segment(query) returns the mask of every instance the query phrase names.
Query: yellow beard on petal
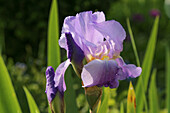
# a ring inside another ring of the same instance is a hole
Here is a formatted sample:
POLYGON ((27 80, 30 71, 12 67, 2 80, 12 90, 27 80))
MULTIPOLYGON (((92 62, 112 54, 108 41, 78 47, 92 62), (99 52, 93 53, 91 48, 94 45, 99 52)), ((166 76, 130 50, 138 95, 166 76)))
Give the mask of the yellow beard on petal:
POLYGON ((120 55, 115 55, 111 58, 108 55, 103 55, 103 56, 101 54, 98 57, 93 57, 91 54, 86 55, 86 59, 88 63, 91 62, 92 60, 95 60, 95 59, 100 59, 100 60, 112 60, 112 59, 114 60, 120 57, 120 55), (101 57, 102 56, 102 57, 101 57))
POLYGON ((110 59, 109 56, 104 56, 100 59, 103 60, 109 60, 110 59))

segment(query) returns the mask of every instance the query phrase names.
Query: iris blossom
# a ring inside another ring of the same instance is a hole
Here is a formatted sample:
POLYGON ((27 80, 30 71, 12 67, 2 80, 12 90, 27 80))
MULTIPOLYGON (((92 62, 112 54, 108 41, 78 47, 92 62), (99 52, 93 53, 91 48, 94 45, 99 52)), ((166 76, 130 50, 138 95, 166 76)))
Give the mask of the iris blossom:
POLYGON ((83 83, 83 87, 89 87, 96 86, 101 87, 103 86, 112 88, 116 88, 119 84, 118 80, 123 80, 130 77, 133 78, 138 77, 141 73, 142 69, 132 64, 126 64, 123 60, 119 53, 123 50, 123 42, 126 36, 125 30, 123 28, 120 23, 114 20, 105 21, 105 16, 103 12, 96 12, 92 13, 92 11, 88 11, 80 13, 75 16, 69 16, 65 18, 62 30, 62 33, 59 42, 60 47, 65 49, 67 51, 67 55, 68 59, 59 66, 56 71, 54 79, 54 87, 61 87, 59 90, 60 92, 65 91, 66 87, 65 88, 64 75, 65 71, 70 64, 72 64, 77 73, 81 78, 83 83), (82 63, 83 59, 87 60, 85 64, 82 63))

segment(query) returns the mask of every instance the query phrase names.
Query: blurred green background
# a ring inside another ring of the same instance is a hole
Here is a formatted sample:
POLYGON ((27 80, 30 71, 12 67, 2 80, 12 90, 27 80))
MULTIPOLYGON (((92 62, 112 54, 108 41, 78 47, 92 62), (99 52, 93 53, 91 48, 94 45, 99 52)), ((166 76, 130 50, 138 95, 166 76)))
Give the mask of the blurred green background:
MULTIPOLYGON (((45 83, 46 85, 45 73, 47 62, 47 38, 48 20, 51 0, 44 0, 40 1, 32 0, 0 0, 0 42, 3 46, 2 47, 2 54, 6 64, 13 83, 19 101, 23 112, 27 113, 29 110, 24 92, 22 88, 24 84, 29 90, 33 96, 41 112, 44 113, 48 111, 48 106, 45 91, 45 83)), ((157 76, 156 76, 159 100, 159 104, 162 109, 165 107, 165 47, 170 44, 170 20, 168 17, 170 10, 167 8, 164 0, 96 0, 58 0, 60 32, 65 16, 73 16, 80 12, 89 10, 96 11, 103 11, 105 14, 107 20, 116 20, 121 23, 125 30, 126 30, 127 36, 124 42, 124 49, 121 55, 127 63, 131 63, 136 64, 136 62, 129 35, 126 23, 127 16, 130 19, 131 25, 135 40, 140 60, 143 61, 145 50, 155 17, 151 14, 152 10, 156 10, 160 12, 160 16, 158 36, 155 55, 153 63, 153 67, 157 69, 157 76)), ((111 96, 110 105, 114 106, 114 109, 118 109, 122 100, 126 99, 129 82, 125 81, 121 81, 120 85, 118 89, 112 90, 111 96)), ((86 101, 84 97, 84 91, 81 87, 80 81, 72 70, 74 80, 73 81, 74 85, 73 87, 76 92, 77 101, 77 105, 80 112, 84 113, 88 111, 88 106, 86 101)), ((61 49, 62 62, 66 59, 66 53, 64 49, 61 49)), ((132 80, 135 85, 137 79, 132 80)))

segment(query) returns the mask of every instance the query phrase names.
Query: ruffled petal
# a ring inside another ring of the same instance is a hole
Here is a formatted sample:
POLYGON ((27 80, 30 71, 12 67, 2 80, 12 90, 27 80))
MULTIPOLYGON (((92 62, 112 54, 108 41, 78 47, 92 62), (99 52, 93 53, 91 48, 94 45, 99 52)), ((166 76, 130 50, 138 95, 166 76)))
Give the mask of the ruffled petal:
POLYGON ((54 86, 57 87, 57 88, 61 94, 64 94, 64 92, 66 89, 66 87, 64 79, 64 75, 66 70, 70 64, 70 60, 68 58, 66 61, 60 64, 56 70, 54 79, 55 83, 54 86))
POLYGON ((47 66, 46 73, 46 80, 47 78, 46 87, 46 91, 45 91, 47 95, 48 100, 51 104, 51 102, 54 98, 56 94, 57 90, 56 86, 55 88, 54 86, 55 82, 54 81, 54 77, 55 75, 54 70, 50 65, 48 68, 47 66))
POLYGON ((131 64, 125 64, 125 63, 122 58, 117 58, 116 60, 118 64, 122 69, 125 74, 129 76, 126 77, 130 77, 134 78, 138 77, 141 73, 142 71, 141 67, 136 67, 135 65, 131 64))
POLYGON ((110 20, 112 21, 107 21, 99 23, 96 23, 92 25, 96 28, 94 29, 98 30, 101 34, 102 32, 102 35, 107 39, 105 40, 109 40, 111 41, 112 39, 115 44, 115 50, 118 54, 119 53, 123 50, 123 40, 125 39, 126 35, 125 31, 119 22, 118 22, 114 20, 110 20))
POLYGON ((118 87, 119 83, 119 81, 118 83, 119 78, 126 79, 127 78, 123 75, 120 75, 124 73, 120 71, 122 71, 118 66, 115 60, 101 60, 95 59, 97 60, 94 60, 85 65, 82 71, 81 77, 84 85, 83 87, 101 86, 110 87, 110 88, 114 88, 118 87), (123 77, 120 77, 121 76, 123 77))
MULTIPOLYGON (((93 23, 99 23, 105 21, 105 16, 103 12, 98 12, 92 13, 92 11, 86 11, 88 12, 83 12, 78 14, 75 16, 70 16, 65 18, 62 30, 62 34, 64 34, 67 32, 71 32, 71 33, 73 36, 73 38, 77 44, 82 50, 82 40, 85 40, 89 42, 97 45, 102 42, 104 38, 102 34, 93 27, 93 23)), ((60 38, 59 43, 61 47, 66 49, 67 50, 66 37, 63 36, 65 35, 62 35, 60 38)))

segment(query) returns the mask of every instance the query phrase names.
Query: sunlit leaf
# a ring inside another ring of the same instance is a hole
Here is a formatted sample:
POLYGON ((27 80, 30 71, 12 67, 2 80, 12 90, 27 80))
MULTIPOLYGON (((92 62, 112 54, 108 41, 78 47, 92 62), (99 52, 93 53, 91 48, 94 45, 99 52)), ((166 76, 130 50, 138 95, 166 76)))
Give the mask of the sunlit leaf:
POLYGON ((131 28, 129 19, 127 19, 127 25, 130 36, 132 45, 134 52, 136 58, 137 66, 140 66, 140 63, 137 50, 136 47, 133 35, 132 30, 131 28))
MULTIPOLYGON (((140 61, 139 61, 139 56, 138 56, 138 53, 136 48, 136 45, 134 40, 133 33, 132 33, 132 30, 130 25, 130 22, 129 19, 127 19, 128 32, 129 31, 130 37, 131 38, 131 43, 132 43, 133 50, 136 58, 137 66, 139 66, 140 67, 140 61)), ((145 96, 144 87, 142 87, 142 89, 141 89, 143 94, 142 95, 143 95, 143 98, 145 103, 145 109, 146 109, 146 111, 148 111, 148 108, 147 108, 147 101, 146 101, 146 96, 145 96)), ((143 82, 143 78, 142 78, 142 82, 143 82)), ((142 76, 141 76, 142 77, 142 76)))
POLYGON ((124 106, 122 102, 120 108, 120 113, 124 113, 124 106))
POLYGON ((151 76, 151 80, 149 90, 149 98, 150 112, 148 113, 161 113, 159 112, 158 97, 157 93, 156 80, 156 69, 155 69, 152 74, 151 76))
POLYGON ((40 113, 40 112, 36 104, 34 99, 26 87, 24 86, 23 88, 25 92, 27 99, 30 111, 30 113, 40 113))
POLYGON ((48 107, 48 113, 52 113, 50 107, 48 107))
POLYGON ((130 81, 129 87, 127 101, 127 113, 136 113, 136 98, 134 89, 132 84, 130 81))
POLYGON ((144 97, 145 97, 144 94, 143 90, 144 88, 145 92, 147 91, 148 81, 150 76, 152 65, 153 60, 155 51, 157 37, 158 27, 159 21, 159 17, 156 17, 152 30, 149 40, 146 51, 143 62, 142 67, 142 74, 141 74, 136 87, 136 95, 137 109, 137 113, 141 113, 142 109, 143 109, 144 97))
POLYGON ((3 60, 2 56, 0 54, 0 84, 1 82, 0 89, 0 113, 22 113, 21 109, 18 102, 14 89, 9 75, 6 67, 3 60))
POLYGON ((52 0, 52 2, 50 12, 49 18, 48 29, 48 45, 47 43, 48 47, 48 66, 52 66, 55 70, 57 67, 60 63, 60 50, 58 42, 59 36, 59 29, 58 14, 58 9, 56 0, 52 0))
POLYGON ((101 105, 99 109, 98 113, 107 113, 108 111, 108 103, 110 95, 110 88, 107 87, 107 89, 105 86, 104 91, 104 98, 102 102, 101 101, 101 105))
MULTIPOLYGON (((56 0, 52 0, 50 11, 48 26, 48 34, 47 53, 48 51, 47 56, 48 57, 47 61, 48 59, 47 64, 48 66, 52 66, 55 70, 57 68, 61 61, 59 60, 61 60, 60 57, 60 50, 58 42, 59 36, 59 29, 58 14, 58 5, 56 0)), ((51 112, 50 110, 49 113, 51 112)))

